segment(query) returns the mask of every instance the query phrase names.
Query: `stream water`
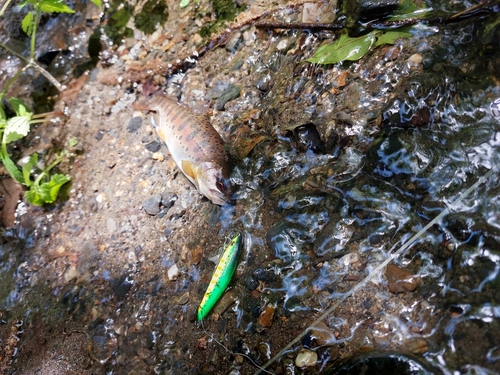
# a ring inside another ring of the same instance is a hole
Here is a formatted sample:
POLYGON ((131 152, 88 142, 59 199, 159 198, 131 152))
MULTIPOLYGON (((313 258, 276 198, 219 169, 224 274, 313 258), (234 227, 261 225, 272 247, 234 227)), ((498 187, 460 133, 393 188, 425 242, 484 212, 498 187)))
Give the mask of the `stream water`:
MULTIPOLYGON (((375 49, 359 61, 323 67, 300 62, 334 34, 326 32, 259 30, 250 25, 236 30, 227 43, 212 50, 190 70, 167 80, 165 90, 195 108, 238 87, 241 93, 208 115, 227 143, 235 164, 231 177, 236 204, 215 209, 163 163, 154 163, 143 144, 156 139, 144 115, 126 108, 141 92, 126 79, 131 70, 127 59, 118 59, 108 71, 100 65, 92 74, 117 75, 122 85, 108 85, 92 77, 72 111, 68 135, 86 125, 84 156, 80 158, 70 201, 47 211, 18 211, 20 224, 4 233, 0 256, 2 337, 3 343, 21 318, 26 329, 20 337, 20 357, 9 357, 8 373, 27 373, 43 365, 27 366, 28 341, 37 342, 33 330, 43 325, 44 345, 60 336, 56 325, 63 320, 66 334, 79 334, 91 360, 71 370, 78 373, 135 374, 250 374, 261 370, 284 374, 349 373, 367 373, 438 374, 492 374, 500 372, 500 155, 500 108, 498 12, 483 19, 448 25, 421 25, 412 29, 410 38, 375 49), (230 288, 203 325, 192 320, 226 237, 235 229, 244 235, 242 259, 230 288), (151 217, 143 213, 142 201, 166 190, 176 195, 167 214, 151 217), (402 250, 397 250, 447 208, 449 212, 402 250), (138 129, 131 131, 130 118, 144 118, 138 129), (489 40, 485 30, 497 29, 489 40), (392 266, 378 267, 389 258, 392 266), (75 278, 67 276, 74 266, 75 278), (280 353, 295 338, 295 344, 280 353)), ((127 38, 129 59, 147 50, 145 62, 157 56, 152 35, 135 44, 127 38)), ((284 8, 272 13, 278 21, 298 21, 302 12, 284 8)), ((434 10, 453 12, 451 3, 432 3, 434 10)), ((175 51, 164 53, 164 61, 173 61, 175 51)), ((68 363, 72 362, 72 352, 61 348, 68 363)), ((174 34, 175 22, 162 31, 174 34)), ((174 12, 175 2, 169 4, 171 21, 174 12)))

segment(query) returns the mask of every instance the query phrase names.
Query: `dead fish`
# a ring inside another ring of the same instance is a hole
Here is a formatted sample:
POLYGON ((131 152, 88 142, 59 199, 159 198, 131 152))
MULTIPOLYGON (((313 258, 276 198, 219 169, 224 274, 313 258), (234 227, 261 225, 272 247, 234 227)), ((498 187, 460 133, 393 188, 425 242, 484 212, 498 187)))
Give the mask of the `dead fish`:
POLYGON ((168 98, 162 93, 156 93, 134 104, 135 109, 151 111, 155 113, 151 116, 151 121, 161 139, 165 142, 174 161, 187 178, 195 185, 199 192, 218 205, 222 205, 228 201, 229 160, 224 148, 224 143, 218 132, 212 126, 206 117, 193 113, 188 107, 168 98))

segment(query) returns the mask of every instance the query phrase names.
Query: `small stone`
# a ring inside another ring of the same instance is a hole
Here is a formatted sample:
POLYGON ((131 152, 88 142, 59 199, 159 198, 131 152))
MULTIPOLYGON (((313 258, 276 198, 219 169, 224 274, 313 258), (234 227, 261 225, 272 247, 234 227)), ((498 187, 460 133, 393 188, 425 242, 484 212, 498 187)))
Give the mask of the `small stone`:
POLYGON ((318 345, 323 346, 328 345, 332 345, 336 343, 336 339, 334 333, 324 322, 321 322, 311 328, 310 333, 315 340, 318 345))
POLYGON ((272 323, 272 321, 276 307, 270 304, 269 303, 261 313, 259 317, 258 322, 261 326, 266 327, 271 327, 272 323))
POLYGON ((77 274, 76 266, 70 266, 66 272, 65 271, 64 278, 67 283, 75 278, 76 278, 77 274))
POLYGON ((162 162, 165 160, 165 156, 160 152, 155 152, 154 154, 153 152, 152 159, 157 161, 162 162))
POLYGON ((159 151, 161 147, 161 143, 157 141, 153 141, 145 145, 146 149, 154 153, 159 151))
POLYGON ((167 272, 167 276, 170 281, 174 281, 177 280, 179 274, 179 270, 176 264, 175 264, 169 268, 167 272))
POLYGON ((306 367, 310 367, 315 366, 318 359, 318 357, 317 353, 311 350, 307 349, 301 349, 297 355, 296 359, 295 360, 295 365, 300 368, 306 367))
POLYGON ((133 277, 126 274, 118 278, 114 279, 110 282, 110 285, 113 291, 118 297, 123 298, 128 292, 134 283, 133 277))
POLYGON ((414 64, 421 64, 423 60, 423 57, 419 54, 414 54, 410 56, 407 61, 414 64))
POLYGON ((96 307, 93 307, 91 311, 91 320, 94 321, 96 320, 102 315, 96 307))
POLYGON ((136 133, 138 129, 142 126, 142 123, 143 121, 141 117, 133 117, 130 121, 127 127, 128 132, 131 133, 136 133))
POLYGON ((200 262, 203 256, 203 249, 199 246, 195 246, 194 248, 190 249, 190 252, 191 262, 196 265, 200 262))
POLYGON ((421 278, 414 276, 409 270, 402 269, 395 265, 389 264, 386 269, 386 278, 387 276, 389 290, 394 293, 411 292, 415 290, 421 283, 421 278))
POLYGON ((162 196, 159 194, 155 194, 155 195, 147 199, 143 202, 143 206, 147 214, 154 216, 158 214, 160 211, 160 204, 162 200, 162 196))

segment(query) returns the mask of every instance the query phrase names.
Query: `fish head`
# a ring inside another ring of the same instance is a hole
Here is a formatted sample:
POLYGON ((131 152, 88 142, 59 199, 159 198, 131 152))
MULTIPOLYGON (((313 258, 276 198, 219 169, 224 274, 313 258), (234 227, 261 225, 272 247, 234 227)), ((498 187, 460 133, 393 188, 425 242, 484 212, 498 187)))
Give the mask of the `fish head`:
POLYGON ((229 195, 230 191, 229 186, 229 180, 225 176, 225 168, 217 163, 213 162, 204 162, 197 168, 196 179, 196 184, 199 192, 211 200, 214 204, 223 205, 229 202, 229 195))

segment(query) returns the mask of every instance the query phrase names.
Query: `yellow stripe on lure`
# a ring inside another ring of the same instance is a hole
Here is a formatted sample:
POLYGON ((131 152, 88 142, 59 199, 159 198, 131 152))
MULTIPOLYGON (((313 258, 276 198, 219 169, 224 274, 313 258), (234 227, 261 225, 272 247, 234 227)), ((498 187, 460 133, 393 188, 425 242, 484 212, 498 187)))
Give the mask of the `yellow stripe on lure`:
POLYGON ((237 233, 231 240, 225 249, 223 254, 218 263, 208 287, 197 311, 197 319, 200 320, 204 319, 222 295, 229 284, 238 264, 239 250, 241 243, 242 237, 240 233, 237 233))

